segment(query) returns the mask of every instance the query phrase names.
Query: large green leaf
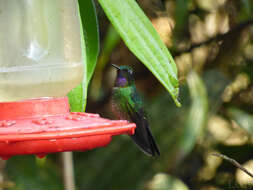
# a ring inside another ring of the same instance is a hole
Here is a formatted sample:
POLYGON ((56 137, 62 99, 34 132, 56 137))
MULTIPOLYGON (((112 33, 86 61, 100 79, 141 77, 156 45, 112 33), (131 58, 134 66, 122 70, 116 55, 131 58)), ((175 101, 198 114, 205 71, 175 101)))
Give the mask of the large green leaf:
POLYGON ((99 46, 98 27, 96 14, 95 7, 93 1, 94 0, 79 0, 79 5, 81 24, 80 22, 81 28, 82 46, 82 50, 84 65, 84 77, 82 83, 70 92, 68 95, 71 108, 71 111, 84 111, 85 109, 87 98, 87 90, 88 86, 96 65, 99 50, 99 46))
POLYGON ((180 106, 179 100, 177 100, 179 92, 179 85, 177 77, 177 70, 176 65, 172 57, 164 44, 161 40, 158 34, 149 20, 143 12, 138 5, 135 0, 99 0, 99 2, 111 22, 117 31, 128 47, 146 66, 158 79, 165 87, 169 92, 178 106, 180 106))
POLYGON ((80 12, 83 28, 84 35, 86 48, 87 66, 87 82, 89 83, 90 80, 93 74, 97 61, 97 59, 99 51, 99 41, 98 26, 96 13, 95 6, 93 0, 79 0, 79 6, 80 12))

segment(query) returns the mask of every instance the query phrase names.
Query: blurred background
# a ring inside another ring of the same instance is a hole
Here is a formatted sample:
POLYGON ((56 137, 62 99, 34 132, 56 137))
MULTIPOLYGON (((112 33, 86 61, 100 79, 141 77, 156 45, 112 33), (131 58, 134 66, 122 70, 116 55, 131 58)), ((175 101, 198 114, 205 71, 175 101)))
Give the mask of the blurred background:
MULTIPOLYGON (((253 0, 139 0, 138 3, 150 19, 177 63, 180 83, 180 96, 181 108, 176 107, 169 94, 158 81, 128 49, 110 24, 98 3, 96 3, 100 30, 101 48, 97 66, 89 90, 87 112, 98 113, 104 117, 113 119, 111 112, 110 97, 116 73, 115 69, 110 66, 111 63, 118 65, 128 65, 133 68, 137 87, 143 98, 152 131, 160 148, 161 156, 152 158, 144 155, 126 135, 115 137, 107 147, 84 152, 75 152, 73 156, 74 162, 74 175, 76 182, 76 189, 109 190, 127 189, 136 190, 185 190, 189 189, 204 190, 238 189, 253 189, 253 179, 240 171, 228 162, 211 155, 211 153, 222 153, 236 160, 253 173, 253 86, 252 82, 253 72, 253 0)), ((10 159, 0 165, 1 174, 0 179, 4 179, 0 185, 1 189, 36 190, 50 190, 63 189, 61 156, 57 154, 52 154, 42 159, 38 159, 33 156, 17 156, 10 159)))

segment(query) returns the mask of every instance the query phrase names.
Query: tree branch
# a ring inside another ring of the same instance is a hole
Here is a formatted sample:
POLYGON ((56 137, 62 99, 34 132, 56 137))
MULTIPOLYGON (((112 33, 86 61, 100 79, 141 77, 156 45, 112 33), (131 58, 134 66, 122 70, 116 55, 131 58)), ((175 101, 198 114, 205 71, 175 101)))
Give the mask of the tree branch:
POLYGON ((234 33, 242 30, 247 27, 251 25, 253 25, 253 20, 249 20, 244 22, 243 22, 238 25, 227 32, 223 34, 219 34, 213 37, 208 39, 208 40, 198 43, 193 44, 192 43, 190 47, 180 51, 176 51, 174 54, 174 56, 178 56, 184 53, 190 52, 194 49, 199 47, 203 45, 206 45, 210 43, 215 41, 219 41, 223 40, 227 37, 234 33))
POLYGON ((231 158, 228 157, 228 156, 221 154, 216 153, 212 153, 211 155, 216 156, 228 161, 233 165, 241 170, 247 174, 251 177, 253 178, 253 174, 250 172, 239 163, 235 160, 231 158))

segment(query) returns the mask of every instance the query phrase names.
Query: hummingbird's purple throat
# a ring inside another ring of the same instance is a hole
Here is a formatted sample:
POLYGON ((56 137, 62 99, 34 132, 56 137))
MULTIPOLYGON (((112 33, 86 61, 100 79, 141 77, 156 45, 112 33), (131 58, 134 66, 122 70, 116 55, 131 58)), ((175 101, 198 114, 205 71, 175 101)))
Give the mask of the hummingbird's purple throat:
POLYGON ((121 86, 122 87, 126 86, 128 82, 126 78, 124 77, 118 77, 116 80, 116 86, 121 86))

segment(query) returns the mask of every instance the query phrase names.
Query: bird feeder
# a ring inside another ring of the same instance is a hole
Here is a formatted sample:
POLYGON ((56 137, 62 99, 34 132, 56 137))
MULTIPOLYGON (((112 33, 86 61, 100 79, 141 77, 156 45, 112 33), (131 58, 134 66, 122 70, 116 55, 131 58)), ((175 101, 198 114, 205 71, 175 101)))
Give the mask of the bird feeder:
POLYGON ((4 0, 0 0, 0 157, 7 159, 13 155, 35 154, 39 157, 42 157, 49 153, 69 151, 82 151, 105 146, 111 141, 111 137, 115 135, 126 134, 134 134, 135 125, 122 120, 110 120, 102 118, 97 114, 70 112, 68 100, 66 96, 68 92, 81 83, 83 77, 83 68, 81 48, 80 22, 78 4, 77 0, 36 0, 32 1, 28 0, 14 0, 8 1, 4 0))

